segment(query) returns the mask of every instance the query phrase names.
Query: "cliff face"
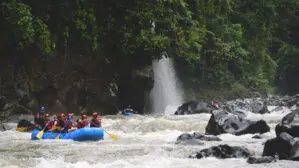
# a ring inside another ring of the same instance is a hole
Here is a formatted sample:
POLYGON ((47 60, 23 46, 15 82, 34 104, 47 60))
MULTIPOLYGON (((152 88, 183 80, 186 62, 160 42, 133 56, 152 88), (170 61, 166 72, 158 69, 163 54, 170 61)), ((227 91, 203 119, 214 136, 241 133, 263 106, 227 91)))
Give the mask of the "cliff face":
MULTIPOLYGON (((12 71, 2 71, 1 75, 2 77, 0 92, 0 115, 2 119, 15 114, 27 114, 36 113, 40 105, 44 105, 49 113, 53 113, 72 112, 76 114, 86 113, 89 114, 96 111, 102 114, 115 114, 120 110, 130 105, 140 113, 143 113, 144 106, 149 92, 153 86, 153 82, 151 66, 144 63, 134 64, 134 61, 126 65, 123 62, 120 69, 118 64, 106 66, 104 65, 100 66, 95 62, 83 58, 81 59, 71 60, 67 62, 67 71, 64 67, 66 65, 57 58, 51 58, 47 63, 37 69, 31 68, 35 70, 31 78, 26 78, 13 75, 12 71)), ((21 65, 18 69, 18 73, 22 72, 21 65)))

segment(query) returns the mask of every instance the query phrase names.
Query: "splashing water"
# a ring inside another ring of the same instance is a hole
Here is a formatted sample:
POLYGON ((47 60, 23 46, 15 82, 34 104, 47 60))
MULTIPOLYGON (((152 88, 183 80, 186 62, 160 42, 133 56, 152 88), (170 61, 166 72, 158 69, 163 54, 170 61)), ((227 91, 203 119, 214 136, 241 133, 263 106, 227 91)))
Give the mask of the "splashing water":
POLYGON ((181 105, 183 101, 182 94, 183 96, 183 92, 179 84, 173 64, 173 60, 170 58, 163 57, 161 60, 154 60, 152 64, 153 65, 154 77, 154 81, 155 81, 153 89, 150 94, 151 104, 151 111, 156 114, 173 114, 174 111, 170 110, 167 109, 171 108, 176 107, 181 105))

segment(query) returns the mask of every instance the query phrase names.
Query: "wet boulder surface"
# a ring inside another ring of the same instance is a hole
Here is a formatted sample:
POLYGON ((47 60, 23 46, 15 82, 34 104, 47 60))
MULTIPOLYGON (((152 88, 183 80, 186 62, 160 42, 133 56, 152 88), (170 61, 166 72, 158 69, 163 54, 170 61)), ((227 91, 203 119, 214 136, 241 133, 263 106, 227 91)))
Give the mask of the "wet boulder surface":
POLYGON ((212 115, 206 127, 206 134, 217 135, 225 133, 228 133, 236 135, 251 134, 258 133, 262 134, 270 131, 270 128, 264 120, 254 121, 249 120, 245 118, 243 114, 233 113, 231 113, 222 109, 218 110, 212 111, 212 115))
POLYGON ((211 105, 210 104, 203 101, 197 101, 193 100, 184 103, 180 106, 177 109, 174 114, 177 115, 185 115, 194 114, 207 113, 211 113, 212 109, 213 109, 211 105))
POLYGON ((298 109, 286 115, 279 124, 277 124, 275 128, 276 136, 275 138, 266 141, 263 151, 263 156, 278 156, 279 159, 292 160, 294 160, 299 161, 299 111, 298 109))
POLYGON ((219 137, 215 136, 211 136, 202 134, 198 132, 194 132, 193 134, 188 133, 184 133, 179 136, 176 141, 175 144, 190 145, 202 145, 205 143, 201 141, 221 141, 221 139, 219 137))
POLYGON ((276 158, 275 158, 271 156, 259 157, 254 157, 252 156, 247 159, 247 163, 252 164, 258 164, 267 163, 276 162, 276 158))
POLYGON ((190 155, 189 158, 195 158, 199 159, 207 157, 214 157, 222 159, 231 158, 248 158, 250 155, 250 153, 248 149, 243 147, 235 146, 230 146, 226 144, 223 145, 213 146, 209 148, 204 149, 200 151, 193 155, 190 155))
POLYGON ((238 111, 247 111, 254 113, 263 114, 270 113, 270 112, 267 107, 269 103, 267 100, 263 99, 237 99, 235 100, 226 102, 224 106, 229 112, 238 111))
POLYGON ((297 109, 293 111, 285 116, 280 123, 276 125, 275 129, 276 135, 280 135, 280 133, 285 132, 289 134, 294 137, 299 137, 299 109, 297 109))

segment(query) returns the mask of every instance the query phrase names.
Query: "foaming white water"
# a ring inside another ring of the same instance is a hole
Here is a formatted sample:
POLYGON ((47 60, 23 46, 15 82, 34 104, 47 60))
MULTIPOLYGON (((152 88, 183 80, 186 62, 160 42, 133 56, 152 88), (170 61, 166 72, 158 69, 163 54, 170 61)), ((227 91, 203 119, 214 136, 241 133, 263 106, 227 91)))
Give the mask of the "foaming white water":
POLYGON ((182 104, 183 100, 182 96, 183 94, 182 89, 179 84, 173 64, 172 60, 173 59, 164 57, 160 60, 153 60, 152 67, 153 65, 154 78, 154 82, 155 80, 154 86, 150 94, 151 106, 151 111, 160 114, 164 114, 165 110, 168 105, 173 106, 177 106, 182 104))
POLYGON ((276 163, 266 164, 250 165, 246 163, 246 159, 225 159, 207 158, 198 160, 188 158, 188 156, 204 148, 221 144, 228 144, 234 146, 244 146, 257 156, 261 155, 263 148, 263 144, 266 140, 275 136, 274 127, 288 111, 277 111, 272 114, 262 115, 248 114, 247 118, 258 119, 264 118, 271 127, 271 132, 262 135, 262 139, 252 139, 253 134, 248 134, 240 136, 236 136, 229 134, 224 134, 217 136, 224 141, 206 142, 203 146, 181 145, 175 144, 177 137, 184 132, 199 132, 204 133, 211 114, 201 114, 180 116, 168 115, 164 116, 160 115, 140 116, 142 115, 124 116, 103 116, 103 126, 108 132, 118 136, 120 140, 116 141, 111 139, 105 133, 105 140, 96 142, 80 142, 60 140, 52 140, 30 141, 30 133, 23 133, 12 130, 8 131, 0 132, 0 167, 3 168, 55 168, 90 168, 148 168, 152 167, 159 168, 217 168, 222 167, 263 168, 296 167, 299 162, 283 161, 277 161, 276 163))
POLYGON ((263 114, 259 114, 250 112, 247 112, 247 117, 245 117, 251 120, 255 120, 254 121, 262 119, 266 121, 268 123, 279 123, 283 116, 284 116, 291 112, 291 110, 289 108, 285 107, 281 107, 280 110, 275 111, 274 109, 277 107, 268 107, 268 108, 270 111, 270 113, 263 114))
POLYGON ((173 115, 174 113, 181 104, 176 104, 178 105, 167 105, 164 111, 164 114, 167 115, 173 115))

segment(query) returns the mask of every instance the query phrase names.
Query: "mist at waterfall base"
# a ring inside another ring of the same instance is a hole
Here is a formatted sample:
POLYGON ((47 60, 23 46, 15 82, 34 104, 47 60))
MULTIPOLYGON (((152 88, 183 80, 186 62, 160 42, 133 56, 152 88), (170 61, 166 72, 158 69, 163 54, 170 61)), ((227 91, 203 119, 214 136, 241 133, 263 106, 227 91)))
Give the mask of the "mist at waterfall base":
POLYGON ((173 114, 177 107, 181 105, 183 102, 183 92, 178 79, 176 75, 176 72, 173 64, 173 60, 164 56, 159 60, 153 60, 152 67, 153 67, 154 77, 154 86, 150 94, 150 99, 151 105, 150 110, 152 114, 164 114, 166 115, 173 114))

